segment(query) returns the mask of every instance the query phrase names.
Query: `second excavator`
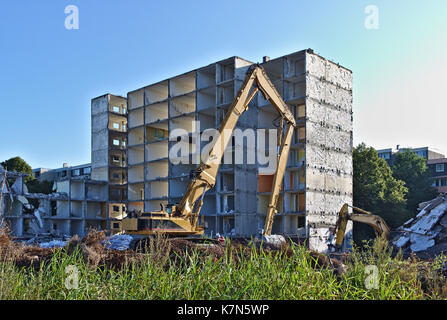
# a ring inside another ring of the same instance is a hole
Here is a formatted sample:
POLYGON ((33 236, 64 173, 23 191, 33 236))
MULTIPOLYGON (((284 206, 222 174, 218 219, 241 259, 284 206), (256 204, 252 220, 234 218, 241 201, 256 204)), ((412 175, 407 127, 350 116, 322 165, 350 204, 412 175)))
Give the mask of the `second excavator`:
POLYGON ((370 212, 357 207, 351 206, 345 203, 339 212, 337 221, 335 227, 333 231, 333 235, 335 235, 335 249, 341 251, 345 235, 346 229, 348 220, 349 220, 366 224, 370 226, 375 230, 376 236, 380 236, 387 240, 389 239, 391 231, 386 223, 382 217, 375 215, 370 212), (349 211, 350 206, 354 212, 355 210, 357 213, 352 212, 351 214, 349 211))

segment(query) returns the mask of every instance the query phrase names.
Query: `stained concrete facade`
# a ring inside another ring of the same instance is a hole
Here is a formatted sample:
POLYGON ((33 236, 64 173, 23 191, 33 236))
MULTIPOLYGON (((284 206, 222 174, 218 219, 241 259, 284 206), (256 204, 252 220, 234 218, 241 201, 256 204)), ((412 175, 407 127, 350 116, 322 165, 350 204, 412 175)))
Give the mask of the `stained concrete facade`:
MULTIPOLYGON (((298 125, 295 133, 272 232, 308 238, 311 247, 322 251, 326 251, 330 228, 335 224, 337 214, 343 203, 352 204, 352 72, 318 55, 311 50, 305 50, 261 63, 275 86, 296 117, 298 125)), ((193 164, 173 164, 169 151, 177 141, 169 138, 172 131, 183 127, 192 137, 197 130, 192 121, 200 121, 200 133, 207 128, 218 128, 240 86, 251 62, 238 57, 233 57, 133 91, 128 93, 128 210, 152 211, 160 209, 160 204, 177 203, 181 198, 189 180, 189 172, 197 166, 193 164)), ((259 164, 222 164, 218 174, 216 186, 205 195, 201 221, 209 235, 218 233, 237 236, 251 236, 263 229, 272 182, 272 174, 267 174, 259 164)), ((274 129, 277 111, 258 93, 248 110, 240 117, 236 129, 274 129)), ((347 236, 349 241, 353 227, 349 224, 347 236)), ((245 145, 247 152, 254 147, 245 145)))
MULTIPOLYGON (((344 202, 352 206, 353 190, 353 172, 352 159, 353 137, 352 98, 352 72, 315 54, 305 52, 306 110, 306 140, 305 144, 306 164, 306 213, 306 224, 308 232, 309 246, 322 252, 329 237, 329 230, 336 222, 337 214, 344 202)), ((352 222, 348 225, 345 243, 349 243, 352 238, 352 222)))

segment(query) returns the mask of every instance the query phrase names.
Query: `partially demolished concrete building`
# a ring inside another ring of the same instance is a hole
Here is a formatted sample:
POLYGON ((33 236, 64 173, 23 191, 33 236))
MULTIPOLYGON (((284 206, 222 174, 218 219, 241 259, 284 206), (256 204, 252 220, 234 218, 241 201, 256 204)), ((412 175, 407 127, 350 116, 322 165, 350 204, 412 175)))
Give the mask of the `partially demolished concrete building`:
POLYGON ((0 218, 18 239, 31 239, 37 236, 44 237, 51 237, 66 238, 76 234, 83 236, 91 229, 107 229, 109 221, 107 214, 107 189, 108 183, 104 181, 93 180, 84 177, 66 178, 55 181, 53 194, 29 193, 24 182, 26 175, 13 172, 7 172, 0 170, 0 186, 2 190, 0 202, 0 218))
MULTIPOLYGON (((55 218, 50 219, 53 229, 68 234, 81 233, 90 227, 113 230, 113 220, 124 216, 129 210, 150 211, 159 210, 161 205, 178 202, 186 189, 190 172, 197 164, 176 163, 170 150, 179 141, 174 130, 183 129, 189 137, 210 128, 218 128, 241 84, 248 67, 254 63, 238 57, 232 57, 129 92, 126 98, 109 94, 92 99, 92 150, 91 179, 71 179, 57 182, 57 191, 66 194, 66 199, 58 201, 55 218)), ((294 135, 272 232, 309 239, 310 248, 322 251, 327 250, 331 227, 336 223, 336 216, 343 203, 352 204, 352 75, 351 71, 314 53, 308 49, 270 60, 266 57, 262 65, 278 91, 295 115, 298 126, 294 135)), ((201 221, 208 235, 223 234, 229 236, 253 236, 263 228, 273 175, 257 163, 222 163, 219 171, 216 186, 205 195, 201 221)), ((243 131, 249 128, 271 130, 277 128, 278 115, 273 106, 258 93, 238 122, 237 127, 243 131)), ((233 153, 235 144, 243 144, 245 153, 254 152, 256 146, 243 141, 234 141, 228 152, 233 153)), ((352 226, 348 224, 346 244, 350 239, 352 226)), ((190 140, 191 150, 197 149, 190 140)), ((188 158, 195 156, 192 151, 188 158)))

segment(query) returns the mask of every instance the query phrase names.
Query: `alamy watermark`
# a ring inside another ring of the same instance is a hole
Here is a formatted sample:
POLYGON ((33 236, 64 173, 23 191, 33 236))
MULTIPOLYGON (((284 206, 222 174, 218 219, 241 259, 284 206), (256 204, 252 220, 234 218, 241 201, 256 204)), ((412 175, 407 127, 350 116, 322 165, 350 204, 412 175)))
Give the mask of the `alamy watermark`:
POLYGON ((215 164, 218 163, 229 164, 258 164, 262 173, 266 174, 272 174, 276 171, 278 149, 277 142, 277 129, 258 129, 248 128, 244 130, 237 128, 233 130, 225 129, 220 132, 217 129, 211 128, 205 130, 201 133, 199 121, 192 121, 192 133, 183 128, 175 128, 170 131, 169 137, 169 141, 174 142, 169 149, 169 158, 172 164, 199 164, 201 161, 215 164), (244 153, 244 142, 245 141, 246 151, 244 153))
POLYGON ((365 280, 364 284, 365 284, 366 289, 370 290, 371 289, 378 289, 379 287, 379 271, 377 266, 375 265, 367 265, 365 268, 364 272, 368 275, 365 280))
POLYGON ((364 12, 369 15, 365 18, 364 24, 365 28, 369 30, 375 30, 379 29, 379 10, 377 6, 375 5, 368 5, 367 7, 366 5, 364 12))
POLYGON ((79 271, 77 267, 73 265, 68 265, 65 269, 65 274, 68 275, 65 279, 65 288, 70 290, 71 289, 78 289, 79 287, 79 271))
POLYGON ((64 13, 68 15, 65 18, 64 25, 67 30, 78 30, 79 28, 79 10, 77 6, 73 5, 67 5, 65 8, 64 13))

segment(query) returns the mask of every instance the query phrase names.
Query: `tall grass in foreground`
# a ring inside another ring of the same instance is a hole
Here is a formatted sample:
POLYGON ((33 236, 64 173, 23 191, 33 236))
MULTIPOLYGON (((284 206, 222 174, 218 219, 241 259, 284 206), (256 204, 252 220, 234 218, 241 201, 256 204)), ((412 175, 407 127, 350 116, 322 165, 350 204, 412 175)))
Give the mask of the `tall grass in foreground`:
POLYGON ((183 256, 171 256, 167 259, 155 259, 150 254, 140 263, 128 263, 121 270, 105 267, 93 267, 85 263, 79 250, 69 254, 61 250, 57 251, 52 259, 37 268, 22 268, 14 266, 12 262, 0 262, 0 299, 420 299, 441 298, 446 296, 444 288, 445 279, 435 272, 438 266, 435 262, 428 267, 415 260, 405 260, 399 255, 392 258, 385 243, 377 240, 371 247, 361 252, 355 249, 347 266, 347 271, 339 276, 332 269, 316 268, 307 249, 301 246, 293 247, 293 252, 290 256, 252 249, 248 255, 240 253, 232 254, 229 247, 219 260, 194 249, 183 256), (65 268, 72 264, 79 269, 79 289, 66 289, 65 283, 68 276, 65 272, 65 268), (365 282, 369 274, 364 271, 367 265, 376 265, 378 270, 378 288, 366 289, 365 282))

